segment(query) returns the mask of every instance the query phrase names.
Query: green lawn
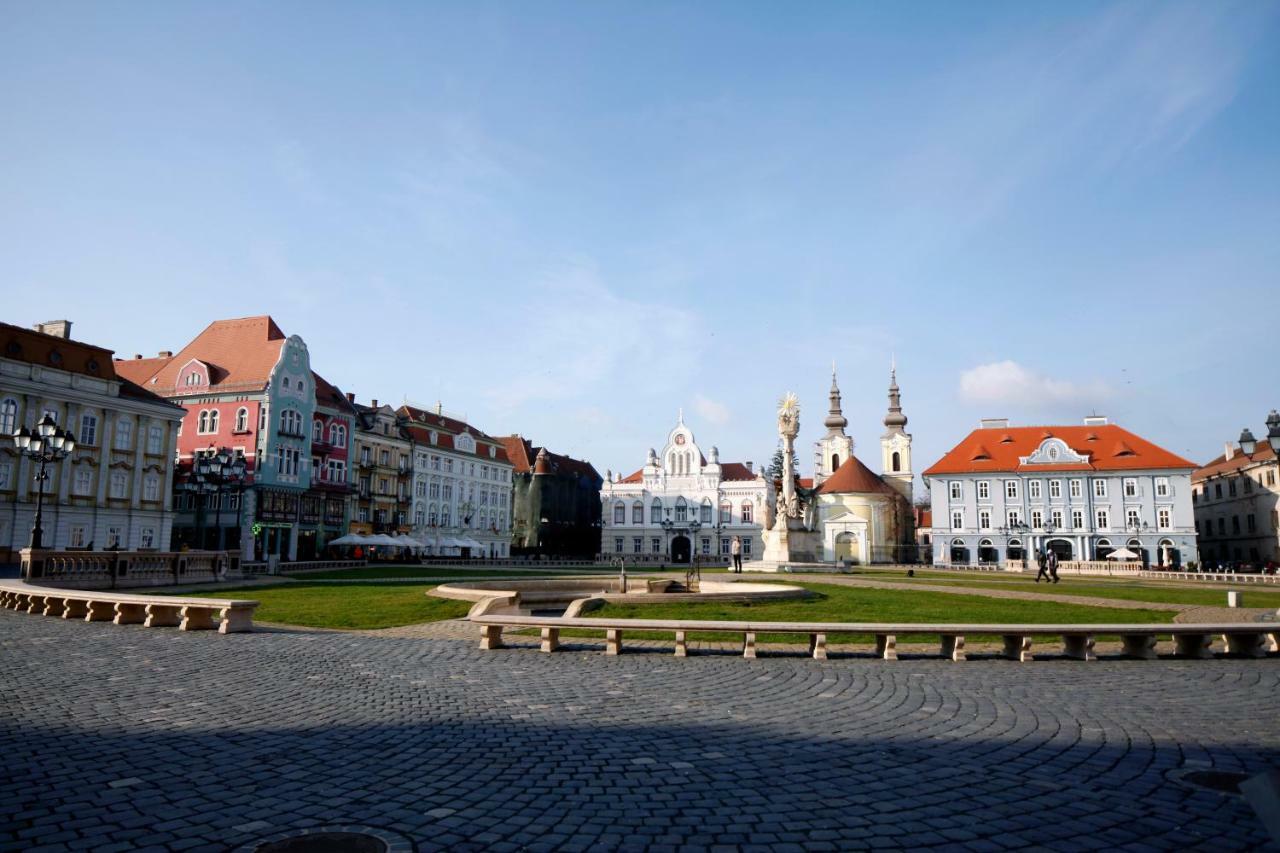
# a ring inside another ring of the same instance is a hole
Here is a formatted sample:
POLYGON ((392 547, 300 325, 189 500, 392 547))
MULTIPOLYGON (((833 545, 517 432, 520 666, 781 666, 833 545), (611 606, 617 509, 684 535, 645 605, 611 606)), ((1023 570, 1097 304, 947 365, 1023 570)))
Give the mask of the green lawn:
MULTIPOLYGON (((644 619, 742 620, 805 622, 911 622, 1078 623, 1118 622, 1123 623, 1148 623, 1171 622, 1175 613, 1140 609, 1101 608, 1051 602, 1011 600, 923 591, 918 592, 806 583, 798 584, 816 594, 808 599, 745 604, 713 602, 694 604, 609 604, 589 615, 644 619)), ((760 642, 796 642, 796 637, 761 635, 760 642)), ((698 635, 701 639, 740 639, 739 635, 698 635)), ((937 639, 931 636, 898 638, 905 642, 937 639)), ((869 642, 871 637, 853 637, 854 642, 869 642)), ((586 632, 582 635, 600 636, 602 632, 586 632)))
POLYGON ((1044 594, 1076 595, 1121 600, 1216 606, 1226 606, 1227 589, 1242 591, 1246 607, 1280 607, 1280 589, 1243 584, 1208 587, 1202 585, 1190 586, 1156 581, 1064 576, 1059 584, 1035 583, 1034 576, 985 577, 969 579, 942 572, 917 573, 915 578, 907 578, 900 571, 861 575, 870 579, 910 583, 923 583, 964 588, 1011 590, 1044 594))
POLYGON ((201 597, 250 599, 260 601, 255 620, 310 627, 340 629, 376 629, 463 617, 470 610, 471 603, 437 598, 425 595, 434 585, 412 584, 336 584, 308 585, 299 581, 280 585, 223 589, 213 592, 200 592, 201 597))

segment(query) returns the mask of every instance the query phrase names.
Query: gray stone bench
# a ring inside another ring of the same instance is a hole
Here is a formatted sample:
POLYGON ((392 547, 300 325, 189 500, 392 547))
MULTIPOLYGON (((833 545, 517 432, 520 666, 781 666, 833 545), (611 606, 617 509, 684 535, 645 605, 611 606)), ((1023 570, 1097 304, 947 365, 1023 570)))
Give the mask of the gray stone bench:
POLYGON ((87 621, 111 621, 117 624, 141 624, 147 627, 173 626, 183 630, 217 630, 223 634, 252 631, 253 627, 253 613, 260 602, 249 600, 233 600, 191 597, 134 595, 125 593, 41 587, 18 582, 0 582, 0 608, 87 621))
POLYGON ((817 659, 827 659, 827 636, 834 634, 867 634, 875 637, 875 655, 886 660, 897 660, 897 636, 925 634, 938 636, 940 655, 954 661, 966 660, 965 637, 998 635, 1003 641, 1003 656, 1011 660, 1030 661, 1035 637, 1060 637, 1065 656, 1082 660, 1095 660, 1095 636, 1120 635, 1125 657, 1155 659, 1158 636, 1172 635, 1176 655, 1193 658, 1211 657, 1214 637, 1221 637, 1224 653, 1258 657, 1280 650, 1280 625, 1264 623, 1217 623, 1193 624, 1171 623, 1113 624, 883 623, 805 623, 544 617, 486 614, 469 617, 481 630, 480 649, 501 649, 503 629, 540 629, 542 652, 553 652, 559 648, 562 629, 604 630, 606 643, 605 655, 621 654, 624 633, 674 632, 676 657, 687 656, 689 634, 716 632, 743 635, 743 657, 755 659, 757 634, 790 634, 807 637, 810 654, 817 659))

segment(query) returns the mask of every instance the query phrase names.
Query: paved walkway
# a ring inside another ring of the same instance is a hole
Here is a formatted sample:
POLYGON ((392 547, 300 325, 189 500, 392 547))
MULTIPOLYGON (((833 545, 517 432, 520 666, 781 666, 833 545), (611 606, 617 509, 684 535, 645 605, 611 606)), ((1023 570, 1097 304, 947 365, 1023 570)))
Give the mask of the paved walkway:
POLYGON ((663 654, 479 652, 471 642, 316 631, 223 635, 74 622, 0 611, 0 848, 27 850, 225 850, 304 828, 357 824, 412 843, 419 850, 822 850, 879 847, 926 849, 1269 849, 1261 825, 1241 798, 1188 788, 1179 777, 1193 768, 1251 773, 1280 764, 1280 661, 1268 660, 1046 663, 832 660, 704 655, 678 660, 663 654))

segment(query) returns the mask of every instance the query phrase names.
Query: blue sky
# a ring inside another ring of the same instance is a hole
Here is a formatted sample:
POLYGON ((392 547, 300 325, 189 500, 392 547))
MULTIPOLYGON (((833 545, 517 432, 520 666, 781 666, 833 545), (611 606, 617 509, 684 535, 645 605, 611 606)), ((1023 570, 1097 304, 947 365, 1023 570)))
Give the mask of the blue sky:
POLYGON ((316 370, 362 399, 438 401, 492 433, 515 431, 618 472, 633 471, 673 425, 677 410, 727 460, 765 460, 775 447, 773 404, 788 389, 801 395, 803 460, 821 431, 831 361, 836 360, 859 456, 876 467, 890 353, 895 353, 919 472, 989 415, 1026 423, 1073 422, 1095 410, 1199 462, 1280 403, 1276 377, 1280 284, 1280 2, 1242 3, 696 3, 262 3, 6 4, 0 38, 0 258, 11 323, 70 316, 76 337, 129 353, 176 349, 214 318, 266 313, 308 342, 316 370))

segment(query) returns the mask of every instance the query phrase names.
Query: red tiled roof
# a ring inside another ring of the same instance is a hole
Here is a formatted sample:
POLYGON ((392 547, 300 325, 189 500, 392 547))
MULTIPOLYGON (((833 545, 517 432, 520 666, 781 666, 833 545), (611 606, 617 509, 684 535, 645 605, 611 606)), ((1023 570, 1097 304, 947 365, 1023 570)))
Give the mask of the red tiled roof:
POLYGON ((171 358, 120 360, 115 362, 117 370, 128 370, 132 381, 163 395, 172 395, 189 391, 225 391, 232 387, 248 390, 265 387, 286 337, 269 315, 215 321, 171 358), (188 389, 179 385, 179 371, 194 358, 210 366, 210 386, 188 389), (137 367, 121 368, 135 363, 137 367))
POLYGON ((757 475, 750 470, 744 463, 729 462, 727 463, 721 463, 721 472, 722 480, 729 481, 734 481, 755 480, 757 475))
POLYGON ((617 481, 621 483, 639 483, 643 481, 643 468, 617 481))
POLYGON ((1238 449, 1229 461, 1224 454, 1220 455, 1194 472, 1192 476, 1192 482, 1198 482, 1213 476, 1219 476, 1240 470, 1251 465, 1269 462, 1276 460, 1276 455, 1267 441, 1263 440, 1258 442, 1253 455, 1246 455, 1238 449))
POLYGON ((355 413, 355 407, 340 390, 312 370, 312 375, 315 382, 315 392, 317 404, 337 409, 344 412, 355 413))
POLYGON ((1195 469, 1194 464, 1114 424, 1107 425, 1000 428, 975 430, 924 473, 923 477, 944 474, 1028 471, 1121 470, 1184 468, 1195 469), (1019 458, 1032 455, 1047 436, 1059 438, 1078 454, 1088 454, 1088 462, 1023 466, 1019 458))
POLYGON ((818 494, 850 494, 873 493, 896 494, 898 493, 854 456, 850 456, 840 466, 818 489, 818 494))
POLYGON ((593 465, 586 461, 555 453, 543 447, 533 445, 530 441, 517 434, 509 436, 495 438, 505 451, 507 457, 512 463, 516 473, 527 473, 531 471, 540 451, 544 451, 552 474, 568 474, 595 479, 601 479, 593 465))
POLYGON ((48 334, 6 323, 0 323, 0 357, 112 381, 117 378, 110 350, 70 339, 48 334))

